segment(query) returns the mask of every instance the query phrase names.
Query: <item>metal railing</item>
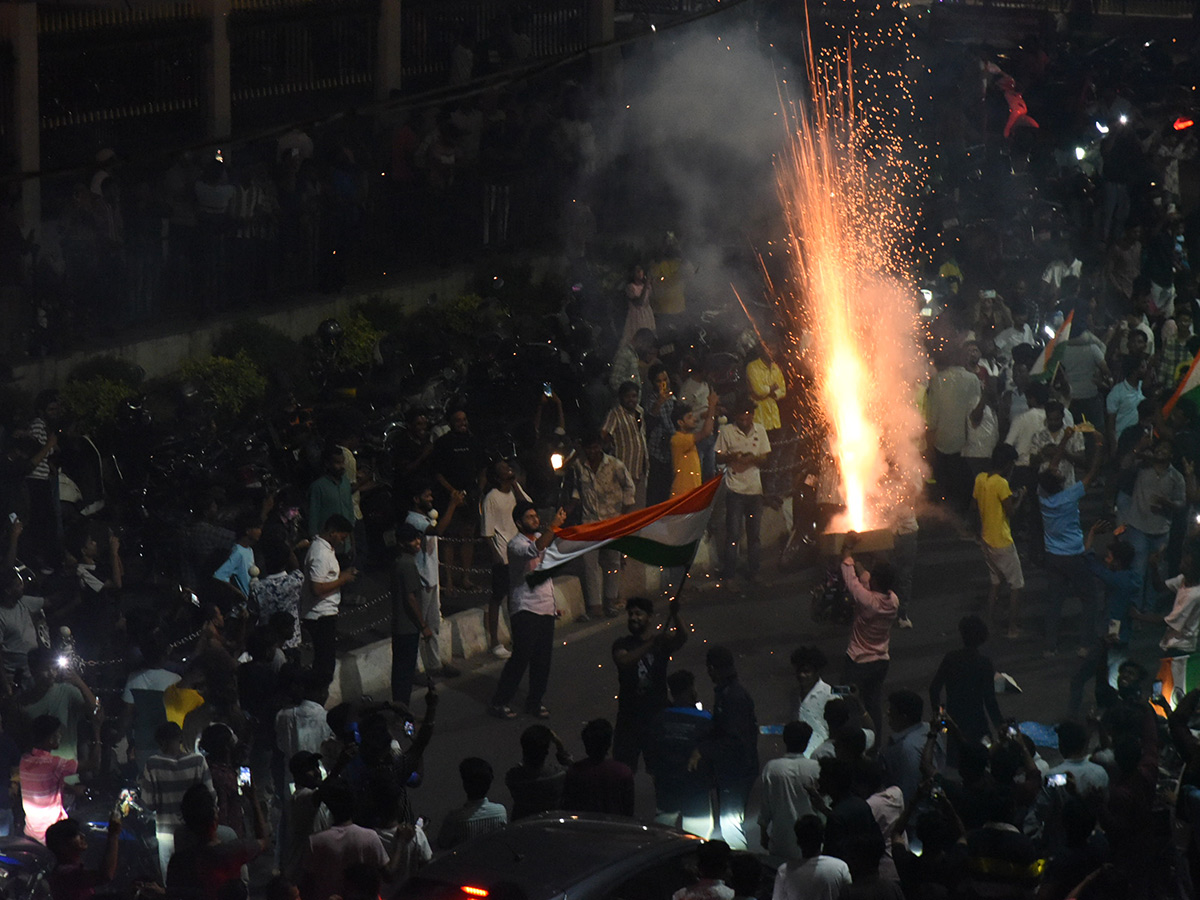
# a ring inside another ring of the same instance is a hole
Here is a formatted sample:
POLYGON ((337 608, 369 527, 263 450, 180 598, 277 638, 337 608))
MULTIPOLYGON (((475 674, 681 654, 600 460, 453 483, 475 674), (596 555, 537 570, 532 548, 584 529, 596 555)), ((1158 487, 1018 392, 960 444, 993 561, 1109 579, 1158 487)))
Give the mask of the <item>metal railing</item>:
POLYGON ((587 0, 536 0, 516 6, 505 0, 412 0, 402 5, 401 46, 402 71, 406 82, 414 81, 423 86, 444 82, 448 74, 453 47, 464 29, 470 29, 480 46, 475 65, 484 70, 511 60, 546 58, 576 51, 587 45, 587 0))
POLYGON ((280 0, 237 0, 229 20, 231 93, 234 105, 250 100, 348 88, 368 95, 374 82, 379 8, 377 0, 339 0, 335 2, 284 2, 280 0))

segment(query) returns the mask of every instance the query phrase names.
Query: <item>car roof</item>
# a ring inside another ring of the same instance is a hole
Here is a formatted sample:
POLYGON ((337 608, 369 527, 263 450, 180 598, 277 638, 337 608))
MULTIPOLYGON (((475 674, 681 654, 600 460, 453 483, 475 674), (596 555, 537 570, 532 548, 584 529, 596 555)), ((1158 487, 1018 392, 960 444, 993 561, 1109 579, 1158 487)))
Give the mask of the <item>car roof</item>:
POLYGON ((486 888, 499 883, 519 885, 528 900, 547 900, 603 871, 637 870, 642 864, 679 853, 702 842, 700 838, 660 825, 644 825, 627 818, 594 814, 549 813, 516 821, 503 829, 477 837, 425 866, 414 881, 486 888))

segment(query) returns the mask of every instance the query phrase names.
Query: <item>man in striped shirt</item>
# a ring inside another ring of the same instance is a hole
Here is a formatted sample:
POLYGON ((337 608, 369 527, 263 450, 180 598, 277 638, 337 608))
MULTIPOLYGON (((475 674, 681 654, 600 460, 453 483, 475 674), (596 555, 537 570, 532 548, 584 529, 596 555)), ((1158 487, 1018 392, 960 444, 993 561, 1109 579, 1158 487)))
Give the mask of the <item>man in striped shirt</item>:
POLYGON ((31 461, 35 463, 25 479, 29 497, 29 520, 25 534, 29 550, 22 555, 31 560, 36 559, 44 571, 55 570, 61 565, 62 547, 58 536, 60 529, 57 508, 57 468, 50 459, 56 451, 61 407, 58 392, 50 388, 38 394, 35 404, 37 415, 28 425, 29 435, 40 448, 31 461))
POLYGON ((611 439, 613 446, 613 456, 623 463, 636 487, 636 504, 639 508, 645 505, 648 455, 642 409, 639 403, 639 388, 633 381, 622 384, 618 392, 618 404, 611 409, 605 419, 602 429, 606 440, 611 439))
POLYGON ((97 715, 93 720, 92 752, 83 763, 65 759, 55 754, 62 736, 62 723, 52 715, 40 715, 32 721, 30 731, 33 749, 21 759, 19 769, 22 802, 25 813, 25 834, 31 838, 44 844, 48 826, 66 817, 62 801, 62 791, 80 791, 79 785, 65 785, 66 777, 95 769, 99 756, 99 740, 102 715, 97 715))
POLYGON ((439 850, 449 850, 472 838, 503 828, 508 822, 507 811, 503 805, 489 800, 487 794, 493 782, 494 774, 492 767, 485 759, 469 757, 460 761, 459 770, 467 800, 465 805, 448 813, 437 836, 436 843, 439 850))
POLYGON ((185 752, 182 741, 182 729, 178 724, 169 721, 156 728, 155 737, 161 752, 150 756, 139 780, 142 802, 156 813, 156 829, 161 870, 165 879, 169 861, 174 850, 175 829, 183 823, 182 812, 183 797, 189 788, 196 784, 203 784, 213 792, 213 784, 207 762, 201 754, 185 752))

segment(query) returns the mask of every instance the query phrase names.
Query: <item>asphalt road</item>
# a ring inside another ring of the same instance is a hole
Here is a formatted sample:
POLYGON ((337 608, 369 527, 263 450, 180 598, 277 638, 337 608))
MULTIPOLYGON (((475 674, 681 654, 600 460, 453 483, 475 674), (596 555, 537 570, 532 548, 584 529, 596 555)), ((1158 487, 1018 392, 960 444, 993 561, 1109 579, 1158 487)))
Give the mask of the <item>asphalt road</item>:
MULTIPOLYGON (((713 696, 702 665, 707 644, 724 644, 734 652, 742 681, 754 699, 760 724, 784 724, 794 716, 793 679, 788 660, 791 649, 805 642, 820 646, 832 662, 826 680, 836 682, 846 644, 846 628, 812 622, 809 591, 816 575, 814 570, 784 575, 766 574, 759 587, 744 590, 716 587, 702 579, 684 595, 684 619, 692 625, 691 638, 672 663, 695 671, 706 705, 713 696)), ((987 592, 987 572, 978 547, 942 519, 923 517, 911 630, 892 630, 891 664, 884 692, 907 687, 924 695, 943 653, 958 646, 957 622, 964 613, 981 611, 987 592)), ((505 770, 519 762, 519 734, 534 719, 496 720, 485 713, 503 663, 489 659, 439 688, 443 695, 436 733, 426 758, 424 783, 411 794, 415 811, 430 820, 433 833, 445 812, 463 802, 456 766, 463 757, 476 754, 490 760, 497 774, 490 799, 512 805, 502 780, 505 770)), ((1056 659, 1043 659, 1041 639, 1045 574, 1027 561, 1023 624, 1027 637, 1010 642, 995 629, 984 651, 1023 688, 1023 693, 1002 695, 1000 703, 1004 716, 1053 724, 1065 714, 1068 679, 1078 663, 1075 653, 1079 604, 1069 600, 1060 634, 1063 649, 1056 659)), ((577 756, 583 755, 579 733, 584 722, 598 716, 615 717, 616 671, 609 654, 613 639, 625 633, 624 618, 573 626, 558 635, 546 704, 553 714, 549 723, 577 756)), ((1149 627, 1135 635, 1134 653, 1154 669, 1159 629, 1149 627)), ((636 815, 648 818, 654 813, 651 779, 641 770, 637 775, 636 815)), ((763 762, 783 753, 781 738, 762 735, 759 746, 763 762)), ((421 692, 414 693, 414 710, 421 711, 421 692)), ((756 846, 758 830, 751 828, 747 838, 756 846)), ((1042 754, 1056 761, 1053 749, 1042 754)), ((756 799, 747 818, 756 814, 756 799)), ((1085 529, 1092 518, 1084 514, 1085 529)), ((519 692, 514 708, 524 699, 519 692)))

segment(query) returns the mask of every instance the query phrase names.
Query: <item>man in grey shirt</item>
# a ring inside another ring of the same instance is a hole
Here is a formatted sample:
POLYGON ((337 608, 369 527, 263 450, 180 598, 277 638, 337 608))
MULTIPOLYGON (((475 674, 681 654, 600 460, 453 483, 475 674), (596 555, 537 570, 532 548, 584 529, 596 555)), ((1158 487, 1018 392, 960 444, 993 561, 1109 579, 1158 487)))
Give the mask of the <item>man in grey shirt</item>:
POLYGON ((1186 504, 1185 480, 1182 475, 1172 464, 1172 445, 1166 441, 1159 441, 1148 454, 1149 465, 1142 465, 1136 476, 1129 508, 1124 517, 1125 537, 1134 548, 1135 554, 1132 570, 1143 576, 1143 592, 1139 605, 1145 611, 1152 593, 1152 579, 1146 574, 1150 557, 1166 546, 1174 513, 1186 504))
POLYGON ((3 654, 3 666, 5 678, 12 680, 19 672, 27 685, 30 681, 27 661, 28 653, 38 646, 36 625, 33 616, 45 607, 45 598, 24 595, 24 581, 17 569, 9 569, 3 576, 3 580, 0 584, 0 648, 3 654))

